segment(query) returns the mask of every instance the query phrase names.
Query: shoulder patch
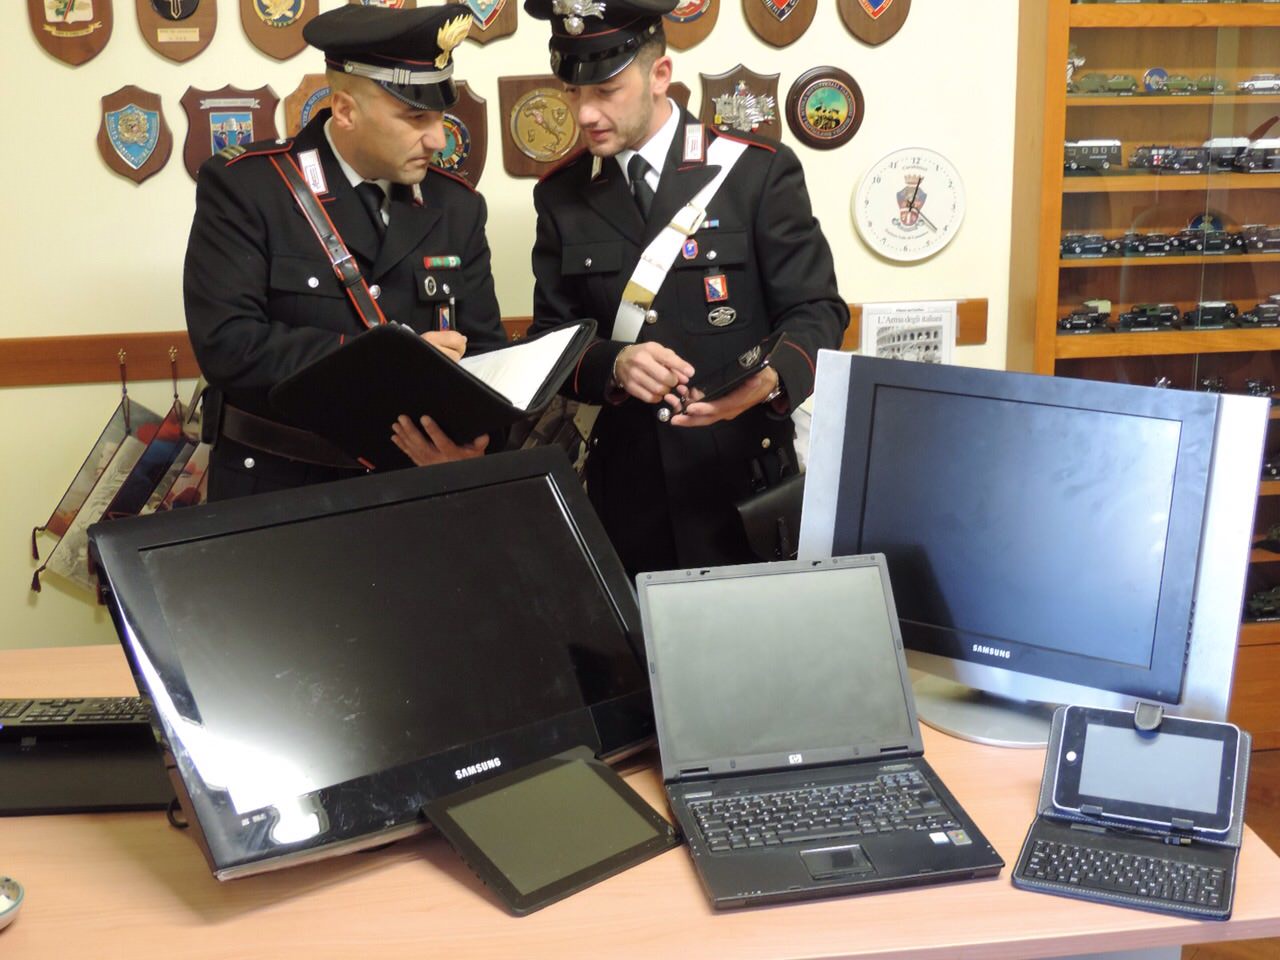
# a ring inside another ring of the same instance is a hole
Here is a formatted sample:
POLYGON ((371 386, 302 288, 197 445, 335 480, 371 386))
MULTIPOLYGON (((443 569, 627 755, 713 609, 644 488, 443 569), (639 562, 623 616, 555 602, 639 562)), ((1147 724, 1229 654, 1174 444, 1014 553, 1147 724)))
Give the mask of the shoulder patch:
POLYGON ((428 167, 429 173, 436 174, 457 182, 461 184, 471 191, 476 192, 476 186, 465 178, 459 175, 439 167, 431 163, 428 167))
POLYGON ((570 154, 559 163, 539 178, 539 182, 543 182, 565 170, 580 160, 589 152, 585 146, 570 154))
POLYGON ((217 152, 216 156, 226 160, 228 166, 246 157, 272 155, 289 151, 293 145, 293 139, 260 140, 246 145, 230 145, 217 152))
POLYGON ((723 131, 712 125, 708 125, 706 129, 713 138, 722 137, 737 142, 743 143, 749 146, 761 148, 771 153, 777 153, 776 145, 756 135, 735 132, 731 133, 723 131))

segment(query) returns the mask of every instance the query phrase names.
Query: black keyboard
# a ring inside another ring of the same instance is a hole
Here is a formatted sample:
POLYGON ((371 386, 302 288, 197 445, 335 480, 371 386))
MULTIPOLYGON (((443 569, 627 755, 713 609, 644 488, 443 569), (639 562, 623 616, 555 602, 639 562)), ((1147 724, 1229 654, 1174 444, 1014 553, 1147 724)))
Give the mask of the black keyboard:
POLYGON ((1082 892, 1095 891, 1147 900, 1156 910, 1166 904, 1181 907, 1221 908, 1226 897, 1224 869, 1166 857, 1125 853, 1086 844, 1073 844, 1036 839, 1021 873, 1028 878, 1078 887, 1082 892))
POLYGON ((796 790, 741 794, 691 801, 688 805, 711 852, 903 831, 944 831, 961 826, 918 771, 884 774, 866 781, 807 787, 796 790))
POLYGON ((91 726, 105 724, 149 723, 148 707, 141 697, 128 697, 56 698, 24 699, 0 699, 0 727, 20 730, 41 727, 64 728, 74 726, 91 726))

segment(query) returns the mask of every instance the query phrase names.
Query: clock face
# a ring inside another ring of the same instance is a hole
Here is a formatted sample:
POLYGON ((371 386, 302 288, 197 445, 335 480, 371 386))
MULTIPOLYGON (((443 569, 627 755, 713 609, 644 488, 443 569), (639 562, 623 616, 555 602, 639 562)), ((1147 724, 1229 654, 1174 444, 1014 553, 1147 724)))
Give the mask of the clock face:
POLYGON ((878 254, 892 260, 904 262, 918 261, 937 253, 953 239, 963 219, 965 207, 964 188, 956 168, 944 157, 924 148, 904 148, 889 154, 873 165, 865 175, 855 194, 852 213, 856 228, 863 241, 878 254))

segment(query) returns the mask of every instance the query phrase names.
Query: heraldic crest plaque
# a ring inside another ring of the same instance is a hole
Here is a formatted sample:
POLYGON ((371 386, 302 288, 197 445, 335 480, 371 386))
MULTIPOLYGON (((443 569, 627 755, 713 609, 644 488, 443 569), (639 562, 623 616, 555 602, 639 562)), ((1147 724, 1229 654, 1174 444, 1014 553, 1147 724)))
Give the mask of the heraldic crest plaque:
POLYGON ((753 133, 772 140, 780 140, 781 125, 777 113, 777 98, 778 74, 760 75, 740 64, 728 72, 718 75, 700 74, 702 85, 701 121, 727 132, 753 133))
POLYGON ((113 24, 112 0, 27 0, 29 19, 34 34, 41 47, 52 56, 72 66, 83 64, 101 52, 111 36, 113 24))
POLYGON ((172 148, 172 135, 163 116, 160 96, 130 85, 101 98, 101 120, 97 141, 99 150, 108 167, 120 175, 139 183, 160 171, 168 161, 172 148))
POLYGON ((902 26, 909 12, 911 0, 837 0, 838 11, 846 26, 855 37, 871 45, 881 44, 895 35, 902 26))
POLYGON ((246 36, 252 44, 264 53, 278 60, 286 60, 301 52, 307 45, 302 35, 302 27, 317 15, 319 0, 240 0, 241 21, 246 36))
POLYGON ((136 0, 139 27, 146 42, 163 57, 178 62, 184 62, 193 58, 208 46, 216 30, 217 10, 215 0, 136 0))
POLYGON ((229 146, 244 146, 253 141, 277 138, 274 118, 279 100, 268 85, 248 92, 229 85, 213 92, 190 87, 180 101, 188 118, 188 132, 183 155, 185 166, 194 180, 201 164, 212 155, 229 146))

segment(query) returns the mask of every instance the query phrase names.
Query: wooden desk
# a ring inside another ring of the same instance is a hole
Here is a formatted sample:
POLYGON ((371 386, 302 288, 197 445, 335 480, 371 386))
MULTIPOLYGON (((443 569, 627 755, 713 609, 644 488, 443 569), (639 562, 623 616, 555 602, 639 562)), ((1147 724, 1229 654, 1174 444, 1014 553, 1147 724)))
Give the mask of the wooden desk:
MULTIPOLYGON (((664 960, 694 955, 729 958, 908 957, 940 960, 1044 957, 1280 935, 1280 859, 1247 829, 1231 922, 1196 922, 1014 890, 1008 876, 1033 815, 1044 753, 977 746, 926 730, 927 757, 1010 865, 993 880, 714 914, 706 902, 685 849, 676 849, 522 920, 508 917, 438 835, 422 835, 384 849, 222 884, 213 879, 191 838, 169 827, 162 813, 0 819, 0 868, 26 887, 26 901, 16 922, 0 934, 3 960, 49 960, 81 950, 85 956, 147 958, 411 957, 415 959, 616 957, 664 960)), ((113 646, 0 652, 0 696, 132 694, 134 688, 120 651, 113 646)), ((657 772, 645 766, 628 778, 650 801, 664 810, 657 772)))

